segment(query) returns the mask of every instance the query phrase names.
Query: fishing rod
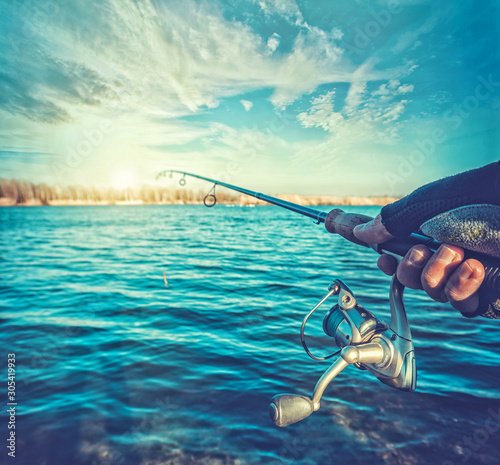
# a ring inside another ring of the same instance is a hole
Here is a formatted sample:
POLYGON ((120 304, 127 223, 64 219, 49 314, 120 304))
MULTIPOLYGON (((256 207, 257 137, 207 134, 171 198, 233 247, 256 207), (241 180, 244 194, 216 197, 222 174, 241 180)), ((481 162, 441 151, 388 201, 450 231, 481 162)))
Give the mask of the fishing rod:
POLYGON ((274 197, 243 188, 205 177, 194 174, 176 170, 166 170, 161 172, 157 175, 156 180, 170 172, 170 176, 174 173, 182 174, 183 176, 179 181, 180 186, 184 186, 186 183, 185 176, 196 178, 210 182, 214 184, 214 188, 205 196, 204 201, 205 206, 212 207, 216 204, 216 197, 214 191, 215 186, 219 185, 227 188, 256 198, 264 201, 287 209, 309 217, 317 221, 317 223, 324 223, 327 213, 322 211, 303 206, 274 197))
MULTIPOLYGON (((405 239, 394 238, 381 244, 367 244, 354 236, 353 230, 357 225, 366 223, 374 219, 369 216, 356 213, 347 213, 339 209, 333 209, 329 213, 264 194, 199 175, 177 170, 165 170, 157 174, 156 179, 169 174, 177 173, 183 175, 178 184, 182 186, 186 185, 186 175, 215 184, 203 200, 206 207, 213 207, 216 203, 215 186, 219 185, 303 215, 315 220, 316 224, 324 223, 326 229, 331 233, 335 233, 356 244, 373 249, 380 254, 386 253, 399 258, 403 257, 414 246, 419 244, 427 246, 434 253, 442 243, 428 236, 421 234, 412 233, 405 239)), ((485 279, 483 283, 500 292, 500 260, 485 254, 466 250, 464 259, 475 258, 482 262, 485 267, 485 279)))
MULTIPOLYGON (((417 374, 413 342, 403 300, 404 287, 394 274, 392 279, 389 296, 391 320, 388 324, 360 305, 349 287, 339 279, 334 280, 325 296, 304 318, 300 332, 301 344, 308 355, 314 360, 323 361, 338 355, 335 361, 324 373, 318 381, 311 397, 294 394, 281 394, 273 397, 269 407, 270 416, 275 425, 282 427, 298 422, 320 408, 320 400, 326 388, 343 369, 352 364, 361 369, 368 370, 383 383, 397 389, 413 392, 416 388, 417 374), (340 350, 331 354, 319 357, 312 354, 305 341, 305 329, 308 319, 322 304, 332 297, 337 297, 337 303, 330 308, 323 320, 323 331, 333 339, 340 350)), ((413 233, 404 239, 395 238, 381 244, 368 244, 356 238, 353 231, 356 226, 371 221, 372 217, 356 213, 347 213, 339 209, 333 209, 328 213, 220 181, 179 170, 163 170, 155 179, 175 173, 182 175, 179 184, 184 187, 188 175, 214 184, 203 200, 206 207, 213 207, 217 202, 215 187, 219 185, 306 216, 315 220, 317 224, 323 223, 330 233, 335 233, 356 244, 371 248, 380 254, 386 253, 400 259, 416 244, 425 245, 435 252, 442 243, 428 236, 413 233)), ((486 274, 480 289, 498 298, 500 294, 500 260, 487 254, 465 250, 464 258, 476 258, 483 264, 486 274)))

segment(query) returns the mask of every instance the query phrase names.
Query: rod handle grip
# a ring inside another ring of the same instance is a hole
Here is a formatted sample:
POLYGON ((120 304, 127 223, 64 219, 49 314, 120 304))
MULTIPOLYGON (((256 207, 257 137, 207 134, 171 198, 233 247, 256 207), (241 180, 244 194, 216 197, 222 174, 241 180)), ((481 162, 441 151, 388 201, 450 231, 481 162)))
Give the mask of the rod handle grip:
POLYGON ((335 209, 329 212, 325 220, 325 228, 331 233, 335 233, 340 235, 351 242, 362 246, 369 247, 365 242, 361 241, 354 236, 353 230, 357 225, 366 223, 372 220, 373 218, 366 215, 355 213, 347 213, 339 209, 335 209))

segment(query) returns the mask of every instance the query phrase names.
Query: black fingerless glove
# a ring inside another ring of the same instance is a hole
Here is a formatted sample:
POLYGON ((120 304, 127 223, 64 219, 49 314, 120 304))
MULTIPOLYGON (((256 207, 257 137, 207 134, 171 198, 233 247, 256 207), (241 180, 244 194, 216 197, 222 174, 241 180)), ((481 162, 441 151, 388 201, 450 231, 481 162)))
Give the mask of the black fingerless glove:
POLYGON ((439 214, 465 205, 482 204, 500 205, 500 161, 483 167, 439 180, 421 187, 405 197, 391 204, 384 206, 381 212, 382 222, 390 234, 403 239, 413 232, 417 232, 420 226, 427 220, 439 214))

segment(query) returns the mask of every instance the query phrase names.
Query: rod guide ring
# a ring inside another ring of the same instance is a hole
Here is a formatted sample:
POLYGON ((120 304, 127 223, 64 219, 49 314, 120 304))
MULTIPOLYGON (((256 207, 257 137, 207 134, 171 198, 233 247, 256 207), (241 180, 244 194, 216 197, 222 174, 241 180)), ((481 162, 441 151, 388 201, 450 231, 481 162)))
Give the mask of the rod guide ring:
POLYGON ((216 196, 213 194, 207 194, 204 198, 203 202, 206 207, 214 207, 217 202, 216 196), (210 199, 212 200, 209 200, 210 199))

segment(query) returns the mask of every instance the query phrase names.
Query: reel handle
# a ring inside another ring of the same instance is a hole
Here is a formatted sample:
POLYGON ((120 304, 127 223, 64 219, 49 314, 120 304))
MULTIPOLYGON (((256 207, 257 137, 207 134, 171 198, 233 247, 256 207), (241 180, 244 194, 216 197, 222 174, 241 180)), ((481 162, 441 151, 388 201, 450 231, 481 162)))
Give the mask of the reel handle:
POLYGON ((340 357, 326 370, 318 381, 311 397, 291 394, 283 394, 274 396, 269 407, 269 413, 272 420, 276 426, 282 427, 287 426, 302 420, 307 417, 320 408, 320 401, 326 388, 340 372, 350 364, 363 363, 380 363, 383 359, 387 350, 381 344, 375 343, 365 343, 357 346, 348 346, 343 348, 340 357))

